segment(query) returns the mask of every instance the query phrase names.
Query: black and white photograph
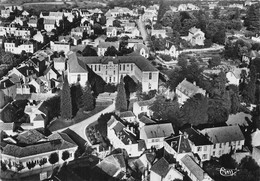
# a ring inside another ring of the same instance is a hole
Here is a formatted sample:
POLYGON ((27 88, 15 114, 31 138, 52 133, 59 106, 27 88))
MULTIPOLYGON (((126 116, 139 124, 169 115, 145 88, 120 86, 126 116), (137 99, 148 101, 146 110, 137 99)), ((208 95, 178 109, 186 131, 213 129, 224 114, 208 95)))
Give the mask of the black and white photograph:
POLYGON ((260 181, 260 0, 0 0, 0 181, 260 181))

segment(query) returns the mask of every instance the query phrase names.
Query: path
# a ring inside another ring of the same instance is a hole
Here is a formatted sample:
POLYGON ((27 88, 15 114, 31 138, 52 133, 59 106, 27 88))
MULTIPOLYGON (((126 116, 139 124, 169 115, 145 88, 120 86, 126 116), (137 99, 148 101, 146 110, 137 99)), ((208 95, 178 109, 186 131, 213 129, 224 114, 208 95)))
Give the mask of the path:
POLYGON ((91 145, 89 141, 86 136, 85 131, 87 126, 92 123, 96 121, 97 121, 97 119, 102 115, 100 114, 110 113, 108 112, 113 112, 115 109, 115 104, 113 101, 113 104, 112 104, 105 109, 90 117, 78 123, 68 127, 55 131, 53 132, 60 132, 68 128, 72 130, 80 136, 85 140, 91 145))

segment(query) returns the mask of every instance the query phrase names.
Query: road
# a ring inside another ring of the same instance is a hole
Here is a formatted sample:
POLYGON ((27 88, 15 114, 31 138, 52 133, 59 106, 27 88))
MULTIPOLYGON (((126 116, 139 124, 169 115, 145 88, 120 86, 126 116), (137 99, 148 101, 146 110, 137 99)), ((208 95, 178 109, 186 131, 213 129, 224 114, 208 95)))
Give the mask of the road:
POLYGON ((137 25, 139 29, 139 30, 141 33, 141 35, 144 41, 147 41, 147 36, 148 38, 147 32, 145 28, 145 26, 142 20, 141 21, 141 16, 137 21, 137 25))
POLYGON ((105 109, 90 117, 78 123, 68 127, 55 131, 56 132, 60 132, 68 128, 69 128, 79 135, 80 136, 85 140, 87 141, 90 146, 91 144, 87 138, 85 132, 85 131, 87 127, 87 126, 96 121, 97 121, 97 119, 102 115, 100 114, 110 113, 108 112, 113 112, 115 109, 115 102, 112 103, 114 104, 112 104, 105 109))

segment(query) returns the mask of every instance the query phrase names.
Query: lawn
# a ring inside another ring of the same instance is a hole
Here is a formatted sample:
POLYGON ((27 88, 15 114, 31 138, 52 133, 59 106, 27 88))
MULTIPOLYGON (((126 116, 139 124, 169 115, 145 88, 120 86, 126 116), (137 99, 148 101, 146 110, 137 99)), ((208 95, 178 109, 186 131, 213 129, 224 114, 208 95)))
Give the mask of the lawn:
POLYGON ((60 117, 50 123, 47 128, 51 131, 57 131, 57 130, 65 128, 80 122, 92 116, 108 107, 108 106, 112 104, 112 102, 110 101, 106 101, 108 102, 97 103, 96 108, 93 110, 87 113, 84 113, 82 109, 81 109, 78 111, 76 116, 70 121, 66 121, 62 119, 60 117))

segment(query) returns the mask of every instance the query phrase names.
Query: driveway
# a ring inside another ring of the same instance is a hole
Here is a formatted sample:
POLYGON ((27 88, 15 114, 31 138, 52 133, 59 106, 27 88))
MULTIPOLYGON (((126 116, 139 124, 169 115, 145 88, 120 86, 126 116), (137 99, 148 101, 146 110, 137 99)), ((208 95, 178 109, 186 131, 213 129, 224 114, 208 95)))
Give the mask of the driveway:
POLYGON ((73 125, 56 131, 54 132, 60 132, 68 128, 72 130, 85 140, 87 141, 89 145, 91 145, 89 141, 86 136, 85 131, 88 125, 96 121, 97 121, 97 119, 102 115, 100 114, 110 113, 108 112, 113 112, 115 109, 115 102, 114 100, 113 104, 112 104, 105 109, 100 112, 99 112, 96 114, 84 120, 79 123, 73 125))

